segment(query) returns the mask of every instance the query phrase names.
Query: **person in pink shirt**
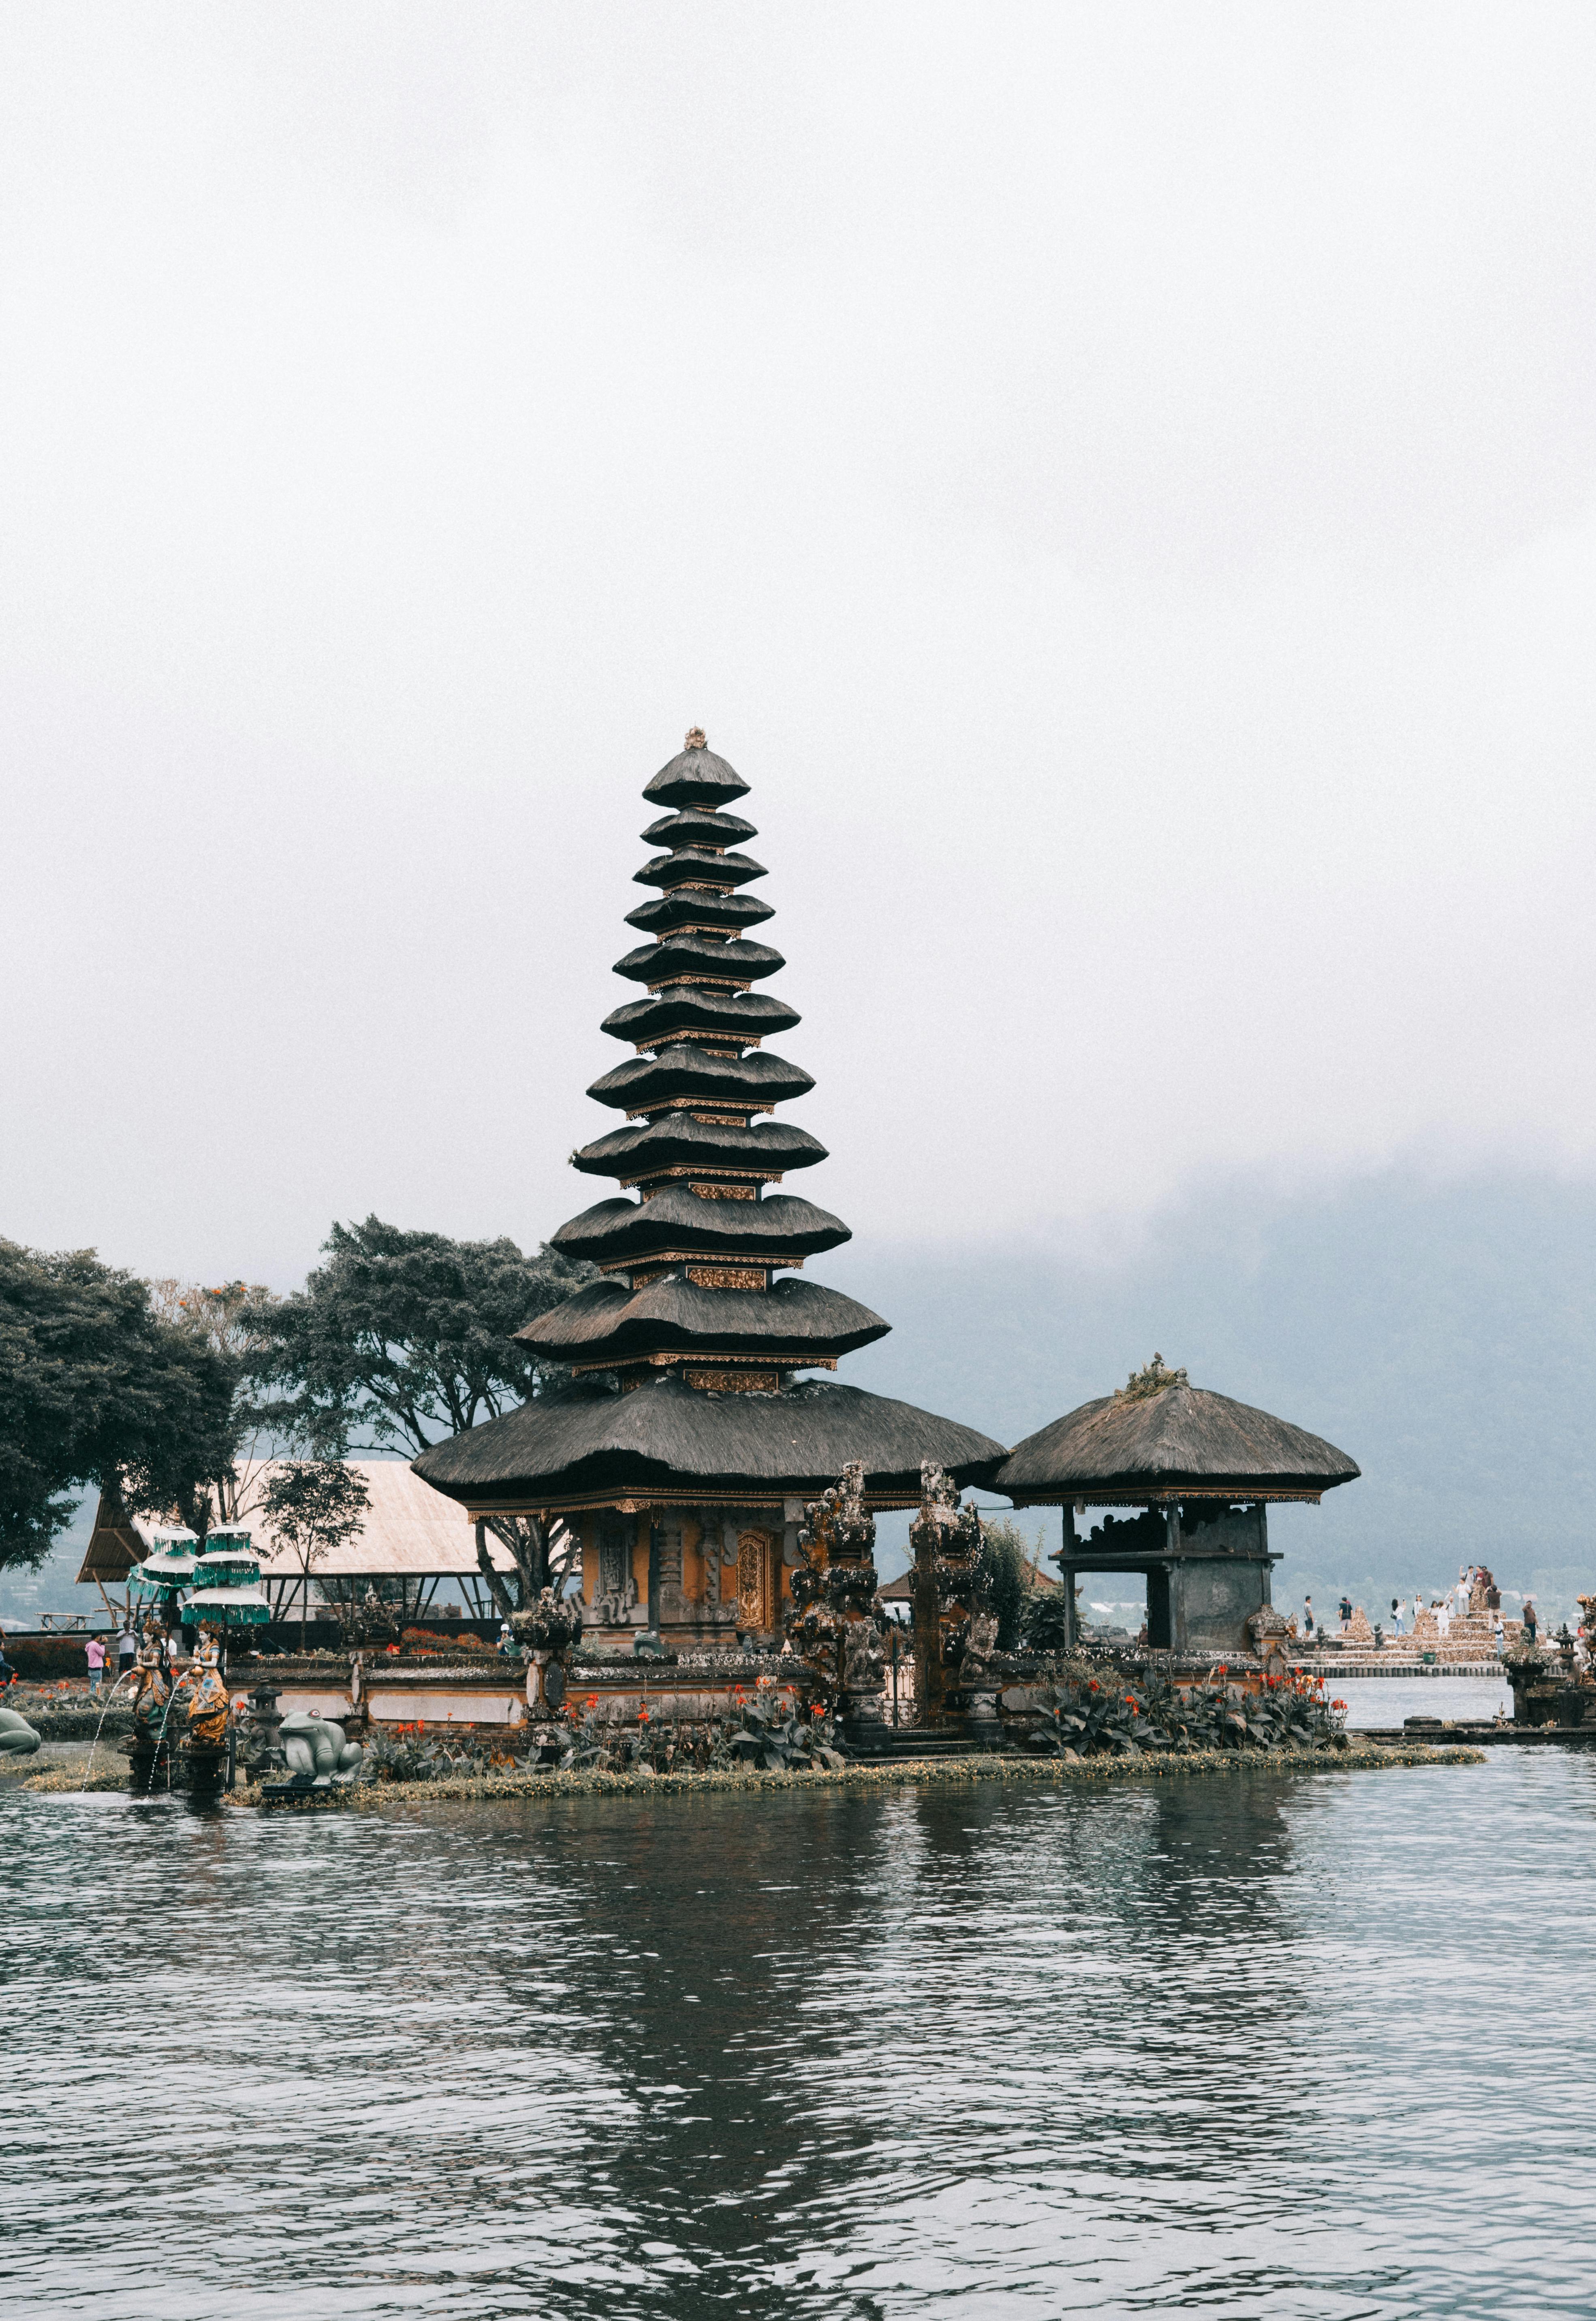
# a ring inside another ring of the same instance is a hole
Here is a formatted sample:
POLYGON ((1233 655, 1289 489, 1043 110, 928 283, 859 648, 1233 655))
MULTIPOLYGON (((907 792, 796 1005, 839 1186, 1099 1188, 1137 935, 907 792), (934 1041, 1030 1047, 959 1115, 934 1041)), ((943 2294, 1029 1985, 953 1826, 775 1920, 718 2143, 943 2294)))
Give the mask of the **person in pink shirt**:
POLYGON ((86 1646, 90 1691, 96 1696, 99 1692, 106 1657, 104 1642, 97 1635, 90 1634, 86 1646))

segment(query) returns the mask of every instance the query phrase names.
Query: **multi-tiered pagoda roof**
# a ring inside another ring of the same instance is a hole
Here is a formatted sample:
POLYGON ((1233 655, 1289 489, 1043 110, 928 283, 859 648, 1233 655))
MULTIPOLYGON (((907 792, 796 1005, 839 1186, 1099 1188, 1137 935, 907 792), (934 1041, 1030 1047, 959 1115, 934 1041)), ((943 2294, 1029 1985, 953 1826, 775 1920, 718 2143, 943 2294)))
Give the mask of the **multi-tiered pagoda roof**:
POLYGON ((730 808, 749 787, 697 731, 643 793, 663 814, 641 835, 656 851, 634 877, 650 894, 628 920, 650 938, 617 961, 615 972, 647 993, 613 1010, 601 1028, 634 1052, 594 1081, 587 1093, 621 1122, 572 1156, 578 1172, 615 1179, 621 1191, 576 1215, 551 1238, 558 1250, 596 1263, 600 1276, 519 1334, 537 1352, 572 1370, 576 1393, 536 1402, 428 1452, 417 1468, 436 1487, 480 1507, 594 1504, 594 1494, 674 1480, 700 1496, 710 1482, 797 1493, 830 1480, 845 1460, 864 1459, 874 1498, 916 1498, 920 1461, 933 1458, 964 1480, 984 1476, 1003 1449, 975 1431, 876 1396, 801 1378, 884 1335, 890 1324, 852 1297, 801 1276, 805 1261, 850 1238, 843 1222, 784 1186, 789 1175, 825 1160, 826 1147, 776 1111, 812 1088, 811 1075, 763 1043, 800 1022, 793 1007, 757 988, 784 967, 781 953, 748 933, 774 915, 748 889, 766 873, 745 848, 758 833, 730 808))

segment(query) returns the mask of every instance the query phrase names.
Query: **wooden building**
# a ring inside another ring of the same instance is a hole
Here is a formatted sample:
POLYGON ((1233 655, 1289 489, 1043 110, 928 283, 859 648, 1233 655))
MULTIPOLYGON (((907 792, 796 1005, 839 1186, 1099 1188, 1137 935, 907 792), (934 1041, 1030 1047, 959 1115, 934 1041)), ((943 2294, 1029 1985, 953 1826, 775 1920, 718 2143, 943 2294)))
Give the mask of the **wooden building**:
POLYGON ((1193 1654, 1246 1652, 1252 1640, 1247 1623, 1271 1601, 1267 1506, 1283 1500, 1318 1502, 1325 1491, 1358 1477, 1357 1464, 1328 1442, 1256 1408, 1189 1384, 1184 1370, 1167 1370, 1157 1356, 1116 1393, 1084 1404, 1020 1443, 998 1468, 993 1484, 1018 1506, 1062 1506, 1065 1541, 1057 1554, 1073 1632, 1077 1577, 1087 1572, 1140 1574, 1146 1580, 1149 1648, 1193 1654), (1084 1536, 1077 1534, 1075 1518, 1103 1509, 1103 1521, 1084 1536))
POLYGON ((617 1643, 645 1628, 679 1643, 778 1635, 803 1503, 860 1459, 872 1506, 918 1505, 921 1461, 937 1461, 961 1482, 984 1480, 1004 1451, 971 1427, 813 1375, 885 1333, 890 1324, 848 1296, 802 1277, 805 1261, 850 1238, 840 1219, 782 1186, 827 1158, 824 1146, 775 1112, 813 1086, 809 1074, 764 1044, 800 1021, 792 1006, 761 988, 784 961, 749 932, 772 915, 747 889, 766 872, 744 850, 757 831, 730 809, 748 787, 697 733, 643 792, 660 815, 642 834, 656 851, 635 877, 651 894, 629 917, 645 939, 614 970, 640 991, 601 1026, 634 1052, 588 1091, 623 1122, 572 1156, 579 1172, 614 1179, 621 1189, 562 1226, 553 1245, 597 1264, 598 1277, 520 1333, 541 1355, 571 1368, 572 1386, 433 1447, 416 1461, 417 1472, 477 1517, 496 1514, 563 1515, 581 1530, 588 1622, 617 1643))

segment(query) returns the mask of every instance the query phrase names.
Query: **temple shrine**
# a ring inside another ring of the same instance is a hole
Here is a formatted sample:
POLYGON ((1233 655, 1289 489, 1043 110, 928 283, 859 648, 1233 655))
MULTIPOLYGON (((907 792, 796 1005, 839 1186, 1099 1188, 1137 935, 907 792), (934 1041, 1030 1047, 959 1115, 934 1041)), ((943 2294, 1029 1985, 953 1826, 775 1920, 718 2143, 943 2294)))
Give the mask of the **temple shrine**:
POLYGON ((731 809, 749 787, 697 729, 642 793, 657 815, 641 836, 656 851, 634 876, 651 894, 627 918, 644 938, 614 969, 639 993, 603 1019, 603 1031, 634 1051, 587 1091, 623 1122, 571 1156, 581 1174, 613 1179, 621 1189, 562 1226, 553 1245, 599 1268, 597 1278, 519 1333, 540 1354, 570 1369, 570 1385, 433 1447, 414 1462, 417 1473, 479 1521, 493 1514, 560 1519, 580 1530, 587 1635, 613 1648, 649 1634, 674 1649, 779 1641, 802 1558, 803 1512, 850 1464, 862 1469, 862 1507, 918 1506, 928 1461, 958 1485, 989 1479, 1004 1446, 964 1424, 821 1376, 891 1326, 852 1297, 802 1276, 806 1261, 851 1238, 840 1219, 784 1187, 789 1176, 823 1162, 826 1148, 775 1111, 812 1089, 811 1075, 766 1044, 800 1022, 794 1008, 763 988, 784 960, 754 934, 774 914, 749 888, 766 873, 744 849, 757 832, 731 809))
POLYGON ((1274 1501, 1319 1501, 1324 1491, 1358 1478, 1360 1468, 1333 1444, 1270 1414, 1190 1383, 1184 1369, 1170 1369, 1156 1353, 1123 1388, 1076 1408, 1018 1444, 996 1472, 995 1484, 1019 1507, 1062 1506, 1064 1539, 1056 1560, 1066 1589, 1067 1634, 1075 1641, 1075 1581, 1086 1571, 1138 1574, 1146 1580, 1148 1647, 1181 1655, 1259 1651, 1269 1634, 1284 1634, 1288 1622, 1272 1608, 1267 1509, 1274 1501), (1104 1517, 1084 1538, 1077 1535, 1075 1520, 1096 1507, 1104 1517))

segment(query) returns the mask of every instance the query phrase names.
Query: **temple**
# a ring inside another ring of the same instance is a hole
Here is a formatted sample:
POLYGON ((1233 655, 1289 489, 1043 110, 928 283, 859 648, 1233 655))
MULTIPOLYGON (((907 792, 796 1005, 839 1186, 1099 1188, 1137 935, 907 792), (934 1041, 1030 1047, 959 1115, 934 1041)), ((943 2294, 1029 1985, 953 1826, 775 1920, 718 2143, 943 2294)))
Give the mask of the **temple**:
POLYGON ((648 1631, 673 1646, 780 1638, 805 1506, 857 1461, 869 1507, 918 1506, 922 1463, 936 1462, 958 1484, 988 1479, 1004 1448, 970 1427, 824 1378, 845 1354, 882 1337, 891 1325, 847 1295, 801 1277, 806 1261, 850 1239, 840 1219, 783 1187, 788 1175, 824 1161, 826 1148, 775 1111, 813 1087, 809 1074, 764 1044, 799 1023, 795 1010, 761 988, 784 967, 782 955, 750 933, 772 918, 771 907, 747 890, 766 874, 744 849, 757 833, 730 809, 749 787, 697 730, 642 793, 659 815, 641 834, 656 851, 635 877, 651 894, 627 919, 647 939, 617 962, 615 972, 641 993, 606 1016, 602 1030, 635 1051, 588 1090, 623 1122, 571 1156, 581 1173, 614 1179, 621 1189, 563 1225, 553 1245, 597 1266, 598 1277, 519 1333, 543 1358, 569 1368, 572 1385, 431 1448, 415 1470, 477 1518, 514 1514, 579 1526, 588 1632, 616 1644, 648 1631))
POLYGON ((1063 1506, 1064 1541, 1055 1558, 1066 1588, 1066 1634, 1074 1643, 1075 1581, 1084 1572, 1138 1574, 1146 1579, 1148 1649, 1183 1654, 1241 1653, 1260 1648, 1260 1624, 1284 1631, 1284 1617, 1270 1615, 1272 1556, 1268 1543, 1267 1505, 1278 1501, 1319 1501, 1325 1490, 1358 1478, 1358 1465, 1332 1444, 1264 1411, 1190 1384, 1184 1369, 1167 1369, 1157 1353, 1116 1393, 1084 1404, 1018 1444, 996 1472, 994 1487, 1019 1506, 1063 1506), (1102 1507, 1105 1519, 1083 1540, 1075 1533, 1075 1517, 1102 1507))

